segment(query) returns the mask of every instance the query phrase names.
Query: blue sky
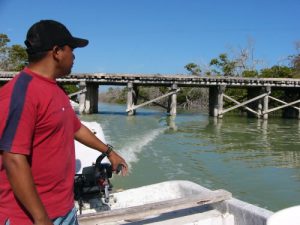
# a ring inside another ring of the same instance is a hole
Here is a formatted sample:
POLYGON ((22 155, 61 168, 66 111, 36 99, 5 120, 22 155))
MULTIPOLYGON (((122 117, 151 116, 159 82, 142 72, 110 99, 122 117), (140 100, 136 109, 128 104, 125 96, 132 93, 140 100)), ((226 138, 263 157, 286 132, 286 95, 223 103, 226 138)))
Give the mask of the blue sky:
POLYGON ((151 73, 171 74, 178 73, 187 73, 184 67, 187 63, 192 62, 203 65, 208 64, 210 60, 225 52, 229 53, 234 49, 246 48, 250 39, 253 43, 255 59, 263 60, 266 66, 271 66, 280 62, 288 56, 297 53, 295 43, 300 40, 300 0, 294 0, 190 0, 88 0, 84 1, 74 0, 70 1, 64 0, 0 0, 0 32, 8 35, 11 40, 11 44, 23 44, 24 38, 29 27, 34 23, 42 19, 55 19, 65 24, 74 36, 86 38, 90 41, 88 47, 75 50, 76 59, 73 72, 151 73))

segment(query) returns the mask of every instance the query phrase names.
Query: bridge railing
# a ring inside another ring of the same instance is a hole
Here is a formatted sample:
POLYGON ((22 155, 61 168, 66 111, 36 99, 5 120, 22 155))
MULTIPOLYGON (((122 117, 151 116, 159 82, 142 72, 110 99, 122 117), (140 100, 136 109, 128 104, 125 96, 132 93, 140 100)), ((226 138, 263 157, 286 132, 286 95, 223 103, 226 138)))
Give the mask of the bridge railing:
MULTIPOLYGON (((263 87, 268 86, 272 87, 289 88, 300 87, 300 79, 284 78, 255 78, 233 77, 221 77, 213 76, 207 77, 186 75, 172 74, 168 75, 152 74, 124 74, 102 73, 78 73, 63 77, 57 79, 58 82, 65 83, 78 83, 82 81, 92 83, 96 83, 100 85, 127 85, 128 83, 132 83, 143 86, 169 86, 175 83, 179 86, 183 87, 187 86, 191 87, 195 87, 199 86, 204 87, 212 86, 225 85, 228 87, 263 87)), ((0 71, 0 82, 6 82, 14 77, 17 72, 10 72, 0 71)))

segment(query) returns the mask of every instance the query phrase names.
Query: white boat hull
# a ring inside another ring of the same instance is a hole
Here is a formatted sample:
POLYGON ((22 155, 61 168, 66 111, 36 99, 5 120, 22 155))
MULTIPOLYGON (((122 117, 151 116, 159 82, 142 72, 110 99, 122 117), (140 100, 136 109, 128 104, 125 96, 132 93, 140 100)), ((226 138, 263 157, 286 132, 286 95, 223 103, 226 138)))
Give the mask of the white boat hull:
POLYGON ((83 210, 83 214, 79 216, 79 221, 81 225, 89 225, 104 224, 108 225, 115 224, 164 224, 169 225, 184 224, 188 225, 192 224, 211 225, 265 225, 267 220, 273 213, 273 212, 241 201, 231 197, 230 193, 223 190, 212 191, 190 181, 170 181, 136 188, 112 194, 110 203, 108 205, 109 211, 101 211, 101 207, 83 210))

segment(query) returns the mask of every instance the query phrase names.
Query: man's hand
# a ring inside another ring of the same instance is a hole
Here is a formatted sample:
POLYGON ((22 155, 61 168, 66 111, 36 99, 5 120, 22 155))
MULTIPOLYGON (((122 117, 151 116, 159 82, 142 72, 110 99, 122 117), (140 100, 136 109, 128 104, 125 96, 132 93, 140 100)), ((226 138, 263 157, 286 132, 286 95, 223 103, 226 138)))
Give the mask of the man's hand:
POLYGON ((119 168, 117 167, 121 166, 121 172, 122 176, 125 176, 128 172, 128 166, 124 159, 114 151, 112 151, 109 156, 108 158, 111 163, 113 171, 119 172, 118 170, 119 168))

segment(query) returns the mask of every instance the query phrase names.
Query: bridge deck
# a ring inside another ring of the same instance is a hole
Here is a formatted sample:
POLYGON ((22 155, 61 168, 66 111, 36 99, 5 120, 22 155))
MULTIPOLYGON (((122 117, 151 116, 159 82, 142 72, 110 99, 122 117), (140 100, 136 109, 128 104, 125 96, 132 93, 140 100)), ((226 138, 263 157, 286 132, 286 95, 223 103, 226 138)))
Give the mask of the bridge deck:
MULTIPOLYGON (((184 87, 185 86, 197 87, 198 86, 204 87, 209 86, 215 86, 224 85, 230 87, 262 87, 267 86, 285 88, 294 88, 292 87, 300 88, 300 79, 280 78, 253 78, 231 77, 207 77, 184 75, 169 75, 151 74, 147 75, 143 74, 122 74, 100 73, 85 73, 83 74, 72 74, 68 76, 58 79, 58 82, 65 83, 78 83, 82 81, 94 83, 101 85, 126 85, 129 83, 131 83, 143 86, 169 86, 173 84, 184 87)), ((0 82, 5 82, 11 79, 16 74, 13 72, 0 72, 0 82)))

